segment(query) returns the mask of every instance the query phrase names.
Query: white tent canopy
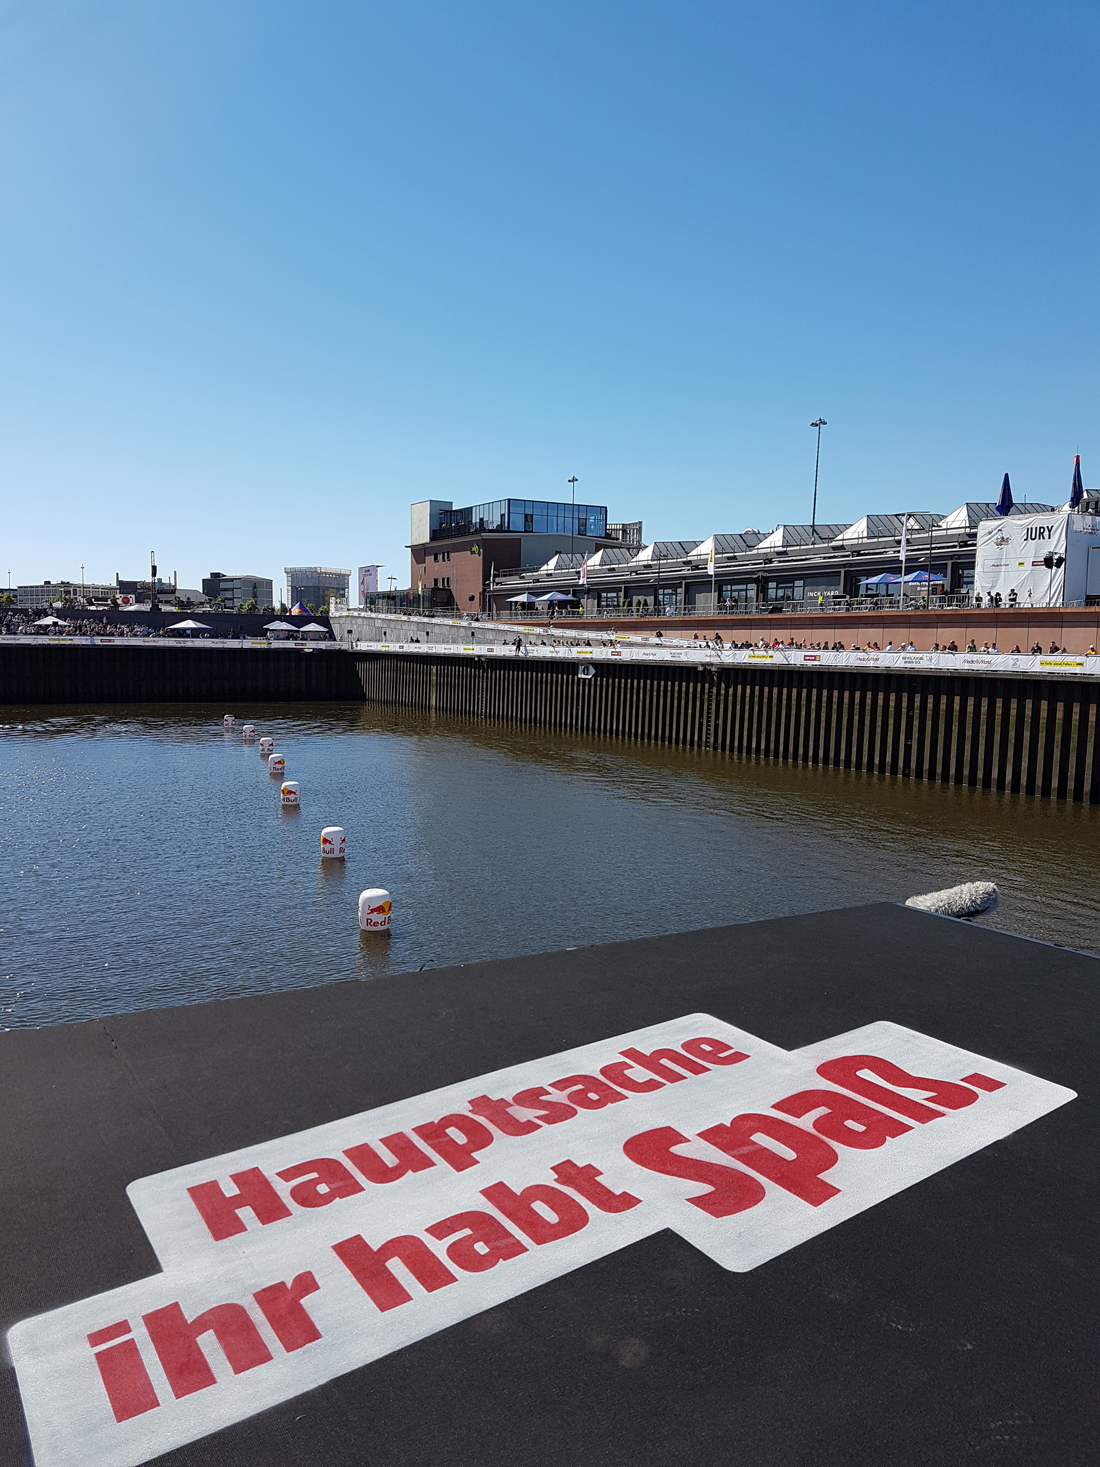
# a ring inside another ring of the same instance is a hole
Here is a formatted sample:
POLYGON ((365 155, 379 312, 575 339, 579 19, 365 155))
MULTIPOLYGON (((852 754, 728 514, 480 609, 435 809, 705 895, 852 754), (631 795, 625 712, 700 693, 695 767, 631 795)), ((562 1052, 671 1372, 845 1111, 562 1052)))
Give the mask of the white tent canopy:
POLYGON ((281 631, 296 632, 298 628, 284 621, 275 621, 265 625, 263 629, 266 631, 281 631))
POLYGON ((36 626, 61 625, 67 625, 64 619, 51 615, 49 615, 36 621, 32 624, 36 626))
POLYGON ((165 630, 212 630, 209 625, 200 623, 191 619, 186 619, 170 625, 165 630))

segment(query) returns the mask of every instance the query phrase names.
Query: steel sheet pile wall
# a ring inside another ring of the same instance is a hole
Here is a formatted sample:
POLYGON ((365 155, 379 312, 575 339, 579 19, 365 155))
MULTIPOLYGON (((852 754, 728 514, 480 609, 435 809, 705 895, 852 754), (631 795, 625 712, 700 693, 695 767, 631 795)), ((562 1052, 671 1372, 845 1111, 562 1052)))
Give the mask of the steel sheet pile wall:
POLYGON ((1097 737, 1098 683, 1084 680, 905 674, 743 667, 686 667, 654 664, 600 665, 590 679, 578 676, 576 662, 356 654, 364 694, 369 702, 616 737, 852 769, 1079 802, 1100 803, 1100 741, 1097 737))
POLYGON ((202 646, 150 647, 136 641, 120 646, 83 646, 25 639, 32 645, 0 645, 0 703, 25 705, 66 703, 256 701, 361 699, 361 690, 348 656, 339 650, 313 652, 276 648, 207 648, 202 646))

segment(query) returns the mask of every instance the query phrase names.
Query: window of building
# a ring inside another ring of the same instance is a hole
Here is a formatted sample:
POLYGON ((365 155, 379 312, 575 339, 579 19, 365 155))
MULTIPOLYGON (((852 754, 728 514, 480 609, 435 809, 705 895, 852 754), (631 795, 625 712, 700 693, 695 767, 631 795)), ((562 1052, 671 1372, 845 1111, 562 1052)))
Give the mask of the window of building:
POLYGON ((754 583, 721 583, 719 587, 719 602, 743 607, 755 602, 756 590, 754 583))
POLYGON ((793 579, 789 580, 769 580, 767 584, 767 600, 771 602, 787 600, 802 600, 804 596, 804 584, 802 579, 793 579))
POLYGON ((622 601, 621 591, 617 590, 607 590, 597 592, 597 603, 600 608, 616 608, 620 606, 622 601))
POLYGON ((658 593, 659 606, 666 608, 680 606, 682 598, 682 591, 680 586, 661 587, 658 593))
POLYGON ((607 507, 510 499, 441 512, 438 531, 433 532, 433 538, 444 539, 475 533, 493 532, 578 534, 596 537, 606 536, 607 507))

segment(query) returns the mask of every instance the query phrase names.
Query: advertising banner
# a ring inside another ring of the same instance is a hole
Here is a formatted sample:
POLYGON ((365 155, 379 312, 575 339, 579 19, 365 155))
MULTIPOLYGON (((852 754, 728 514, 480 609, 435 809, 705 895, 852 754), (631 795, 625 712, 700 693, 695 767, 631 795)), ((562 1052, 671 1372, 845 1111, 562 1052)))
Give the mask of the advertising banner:
POLYGON ((1000 593, 1003 605, 1009 605, 1012 591, 1016 592, 1016 604, 1022 607, 1064 605, 1065 567, 1049 568, 1042 563, 1046 554, 1065 556, 1068 517, 1064 512, 1039 515, 1005 516, 978 525, 974 590, 985 600, 1000 593))
POLYGON ((1022 608, 1082 604, 1092 588, 1089 584, 1090 551, 1100 548, 1100 518, 1062 511, 1050 514, 1010 516, 980 523, 978 528, 974 591, 985 600, 1000 593, 1003 605, 1011 604, 1011 592, 1016 591, 1015 604, 1022 608), (1062 565, 1046 566, 1043 559, 1049 555, 1062 560, 1062 565))

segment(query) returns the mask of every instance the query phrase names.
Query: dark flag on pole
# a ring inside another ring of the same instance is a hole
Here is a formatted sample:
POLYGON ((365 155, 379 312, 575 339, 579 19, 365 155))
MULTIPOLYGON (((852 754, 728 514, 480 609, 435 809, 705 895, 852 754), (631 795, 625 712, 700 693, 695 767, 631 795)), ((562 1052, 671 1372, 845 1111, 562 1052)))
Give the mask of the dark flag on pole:
POLYGON ((1076 455, 1071 492, 1068 506, 1071 511, 1076 510, 1084 498, 1080 461, 1080 455, 1076 455))
POLYGON ((1013 507, 1013 499, 1010 485, 1009 474, 1005 472, 999 498, 996 504, 996 513, 1000 516, 1009 515, 1013 507))

